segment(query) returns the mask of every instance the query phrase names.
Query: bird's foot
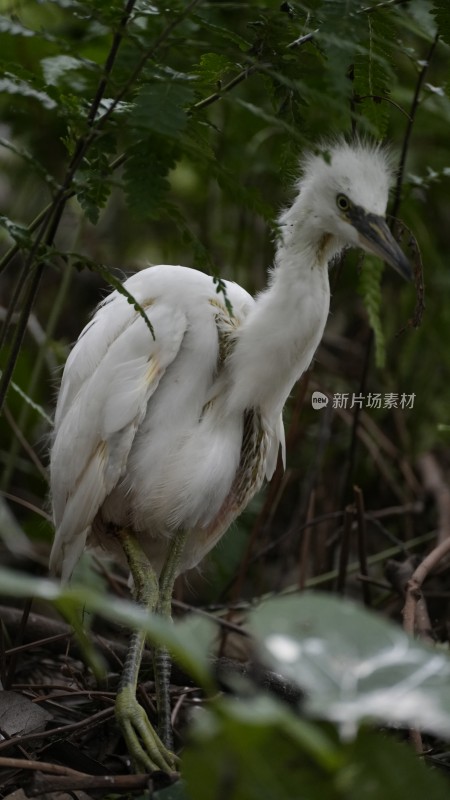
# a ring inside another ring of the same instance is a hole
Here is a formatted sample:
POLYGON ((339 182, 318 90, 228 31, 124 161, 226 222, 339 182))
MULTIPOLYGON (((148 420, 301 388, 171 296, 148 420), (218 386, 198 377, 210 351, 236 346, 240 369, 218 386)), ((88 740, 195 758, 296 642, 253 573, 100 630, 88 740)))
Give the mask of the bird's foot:
POLYGON ((121 728, 126 744, 134 765, 138 771, 150 772, 161 771, 170 774, 176 771, 179 760, 175 754, 166 748, 148 719, 144 709, 138 704, 133 686, 126 686, 118 691, 115 707, 116 718, 121 728))

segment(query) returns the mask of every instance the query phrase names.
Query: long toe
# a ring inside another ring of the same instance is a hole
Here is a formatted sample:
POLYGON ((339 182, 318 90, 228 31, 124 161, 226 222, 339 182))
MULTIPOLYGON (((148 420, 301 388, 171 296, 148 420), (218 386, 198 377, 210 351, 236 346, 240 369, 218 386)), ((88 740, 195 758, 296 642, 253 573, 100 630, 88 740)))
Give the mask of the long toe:
POLYGON ((122 730, 129 753, 137 770, 147 772, 161 771, 171 774, 177 770, 178 759, 176 755, 165 747, 149 720, 144 710, 137 701, 134 691, 131 686, 126 686, 120 690, 117 696, 115 710, 117 720, 122 730))

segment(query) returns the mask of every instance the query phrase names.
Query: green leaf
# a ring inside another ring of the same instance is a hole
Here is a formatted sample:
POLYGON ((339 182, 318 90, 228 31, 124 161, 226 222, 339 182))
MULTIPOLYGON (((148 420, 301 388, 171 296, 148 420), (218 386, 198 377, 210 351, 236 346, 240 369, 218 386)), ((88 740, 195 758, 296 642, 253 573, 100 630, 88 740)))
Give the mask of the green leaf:
POLYGON ((53 56, 42 59, 41 64, 45 81, 49 85, 54 86, 58 86, 63 83, 67 83, 71 88, 81 90, 84 88, 84 81, 82 84, 79 79, 76 81, 72 78, 69 82, 66 80, 68 73, 73 73, 76 71, 84 71, 88 69, 91 71, 98 71, 97 64, 68 55, 64 55, 53 56))
MULTIPOLYGON (((176 783, 163 789, 157 791, 152 794, 152 800, 189 800, 189 797, 186 791, 185 785, 183 781, 177 781, 176 783)), ((143 800, 147 800, 146 796, 141 799, 143 800)))
POLYGON ((142 316, 151 334, 153 339, 155 339, 154 329, 143 307, 137 301, 134 297, 125 287, 122 281, 117 278, 108 268, 98 262, 96 262, 84 255, 72 252, 65 255, 70 256, 73 261, 75 268, 80 269, 87 268, 93 272, 100 274, 104 279, 109 284, 127 299, 128 303, 142 316))
POLYGON ((196 800, 209 800, 223 796, 231 797, 235 800, 297 800, 301 798, 326 797, 331 800, 339 796, 332 788, 332 777, 341 764, 339 749, 331 737, 311 724, 297 718, 288 707, 268 697, 256 696, 243 699, 224 699, 217 701, 197 715, 189 743, 183 752, 182 767, 190 797, 196 800))
POLYGON ((250 627, 261 643, 263 659, 306 691, 305 709, 309 715, 336 722, 345 736, 354 736, 362 722, 373 720, 392 725, 418 727, 439 735, 450 736, 450 660, 446 653, 426 646, 407 636, 401 628, 349 601, 318 593, 269 601, 251 613, 250 627))
MULTIPOLYGON (((271 125, 275 128, 290 134, 293 138, 299 141, 303 141, 303 138, 300 132, 294 127, 277 115, 267 111, 264 107, 256 105, 239 98, 234 98, 234 103, 239 105, 246 110, 258 118, 271 125)), ((228 99, 226 95, 224 99, 228 99)))
POLYGON ((100 210, 105 207, 112 188, 112 171, 108 154, 114 153, 116 145, 115 138, 111 135, 103 135, 97 139, 94 145, 90 150, 77 174, 77 185, 82 185, 77 190, 77 198, 91 223, 96 224, 99 218, 100 210))
POLYGON ((207 53, 202 55, 200 62, 195 69, 201 83, 208 85, 212 85, 216 88, 218 83, 223 79, 224 75, 234 69, 234 66, 224 55, 216 53, 207 53))
POLYGON ((20 95, 24 97, 31 98, 39 101, 43 107, 48 110, 52 110, 56 108, 57 104, 45 91, 36 88, 26 81, 9 72, 5 72, 3 78, 0 78, 0 93, 4 93, 14 95, 20 95))
POLYGON ((19 224, 11 220, 7 217, 3 215, 0 215, 0 226, 7 230, 12 239, 21 247, 25 248, 29 248, 32 242, 32 238, 29 229, 25 226, 19 224))
POLYGON ((16 20, 13 20, 3 15, 0 15, 0 33, 6 33, 12 36, 22 36, 27 38, 32 37, 36 35, 36 31, 30 29, 24 26, 16 20))
POLYGON ((170 187, 167 177, 169 172, 175 165, 175 150, 170 140, 155 136, 149 136, 131 147, 127 153, 128 157, 124 169, 124 181, 129 209, 139 218, 158 218, 164 205, 166 195, 170 187))
POLYGON ((366 21, 360 13, 361 5, 357 0, 348 0, 345 4, 337 3, 332 0, 325 0, 322 10, 323 19, 316 37, 319 44, 323 49, 327 59, 327 77, 329 85, 342 103, 349 97, 352 85, 349 79, 349 70, 359 49, 359 43, 366 31, 366 21))
POLYGON ((448 0, 434 0, 432 13, 435 18, 438 28, 439 33, 443 40, 448 44, 450 44, 450 8, 448 0))
POLYGON ((353 742, 339 742, 336 732, 329 726, 308 723, 296 717, 292 710, 278 700, 263 696, 247 697, 239 699, 220 699, 199 712, 194 720, 190 738, 182 755, 182 771, 190 797, 194 800, 208 800, 224 796, 239 800, 349 800, 423 800, 447 800, 448 784, 444 778, 426 768, 409 747, 377 732, 362 730, 353 742))
MULTIPOLYGON (((11 381, 11 387, 33 410, 37 412, 42 419, 52 428, 53 426, 53 421, 48 415, 45 411, 42 406, 36 403, 13 381, 11 381)), ((0 378, 3 372, 0 369, 0 378)))
POLYGON ((191 87, 173 81, 161 81, 143 86, 136 99, 131 121, 136 127, 167 136, 177 137, 186 126, 188 120, 186 109, 194 98, 194 93, 191 87))
POLYGON ((378 13, 366 14, 365 18, 367 23, 367 36, 360 42, 365 48, 356 55, 354 63, 354 82, 353 87, 356 96, 360 98, 359 108, 371 124, 380 139, 384 137, 387 131, 390 113, 390 107, 388 101, 393 78, 393 74, 390 64, 390 45, 396 32, 392 16, 379 11, 378 13))
POLYGON ((358 289, 364 300, 370 324, 375 336, 375 358, 376 366, 381 369, 385 364, 386 353, 385 338, 381 318, 381 304, 382 300, 381 287, 381 282, 384 269, 384 263, 379 259, 373 256, 366 255, 359 274, 359 284, 358 289))
POLYGON ((349 761, 346 771, 339 777, 346 800, 402 800, 406 797, 410 800, 446 800, 449 792, 448 780, 434 770, 428 769, 407 744, 396 742, 392 738, 377 732, 361 731, 355 741, 347 746, 349 761))
POLYGON ((227 28, 218 25, 199 15, 193 15, 193 19, 197 21, 202 31, 208 31, 214 38, 216 37, 222 43, 228 41, 236 44, 241 51, 245 51, 249 50, 251 46, 249 41, 244 38, 231 28, 227 28))
MULTIPOLYGON (((0 586, 2 594, 14 597, 34 597, 54 603, 69 620, 79 629, 78 611, 84 608, 88 611, 120 624, 132 630, 144 630, 153 642, 167 647, 177 661, 200 685, 211 691, 214 687, 211 676, 208 654, 216 633, 216 627, 210 620, 198 617, 192 617, 177 623, 152 613, 130 601, 119 600, 82 585, 61 586, 56 580, 31 577, 26 574, 0 568, 0 586)), ((85 633, 83 632, 83 644, 87 646, 85 633)))

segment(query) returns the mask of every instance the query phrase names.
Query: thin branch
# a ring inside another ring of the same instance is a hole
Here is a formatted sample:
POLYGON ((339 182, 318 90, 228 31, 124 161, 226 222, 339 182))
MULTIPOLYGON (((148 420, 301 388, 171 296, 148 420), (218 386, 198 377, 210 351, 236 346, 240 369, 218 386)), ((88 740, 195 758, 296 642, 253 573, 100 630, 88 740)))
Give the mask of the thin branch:
POLYGON ((180 15, 178 15, 162 32, 153 43, 151 47, 144 53, 127 81, 118 93, 111 104, 105 112, 92 127, 93 134, 97 131, 112 114, 118 105, 123 99, 140 74, 147 61, 154 57, 156 52, 169 35, 191 12, 202 0, 192 0, 180 15))
POLYGON ((443 542, 450 538, 450 489, 444 475, 436 458, 432 453, 426 453, 418 460, 418 465, 422 475, 425 490, 433 494, 437 508, 438 520, 438 543, 443 542))
MULTIPOLYGON (((21 245, 17 243, 13 244, 2 257, 0 261, 0 274, 5 269, 12 259, 21 249, 21 245)), ((51 201, 45 208, 41 210, 37 216, 32 221, 27 227, 28 232, 32 233, 38 228, 53 205, 53 201, 51 201)))
POLYGON ((437 33, 431 45, 418 77, 413 97, 409 114, 409 118, 404 138, 399 165, 395 190, 391 213, 393 217, 397 217, 401 201, 401 195, 407 154, 413 127, 418 108, 419 102, 420 92, 432 58, 439 39, 439 34, 437 33))
POLYGON ((415 628, 417 602, 423 599, 422 592, 422 585, 431 572, 435 570, 446 556, 450 554, 450 539, 445 539, 430 552, 415 570, 410 579, 406 585, 406 598, 403 613, 403 624, 405 631, 414 636, 415 628))
POLYGON ((114 708, 104 709, 88 717, 76 722, 43 731, 34 732, 24 735, 18 734, 0 742, 0 751, 6 750, 17 745, 22 745, 28 741, 43 740, 48 739, 59 738, 63 735, 67 735, 75 731, 86 730, 114 717, 114 708))
MULTIPOLYGON (((255 62, 246 68, 224 85, 220 87, 220 89, 192 106, 191 111, 199 111, 211 105, 215 102, 219 100, 227 93, 265 66, 262 62, 255 62)), ((293 49, 302 45, 312 40, 319 31, 317 28, 316 30, 300 37, 287 45, 286 49, 293 49)))
POLYGON ((151 782, 149 774, 127 775, 116 775, 112 774, 98 775, 92 775, 80 772, 71 768, 49 762, 18 758, 0 757, 0 769, 11 769, 37 772, 31 794, 27 788, 27 796, 32 796, 49 792, 62 791, 68 792, 73 790, 86 789, 106 789, 110 792, 126 792, 141 789, 148 789, 151 782), (55 776, 52 780, 45 776, 55 776))
POLYGON ((245 80, 261 68, 261 63, 257 63, 251 65, 242 71, 217 91, 200 101, 199 101, 192 106, 191 111, 199 111, 209 106, 222 98, 224 94, 225 94, 245 80))
POLYGON ((108 83, 117 55, 121 43, 130 17, 132 13, 136 0, 128 0, 126 7, 120 21, 119 26, 113 38, 112 44, 106 61, 103 75, 98 86, 96 94, 90 108, 87 120, 88 127, 92 128, 94 124, 95 118, 102 100, 104 96, 108 83))
POLYGON ((407 111, 399 104, 393 100, 389 96, 368 94, 366 95, 353 95, 353 100, 355 103, 359 103, 366 99, 372 99, 379 102, 383 101, 393 106, 405 116, 411 122, 411 118, 407 111))
MULTIPOLYGON (((74 176, 84 157, 89 146, 93 140, 93 122, 107 84, 107 79, 110 74, 131 12, 136 0, 129 0, 121 20, 120 26, 114 37, 106 62, 105 71, 89 110, 87 122, 92 134, 88 136, 82 135, 77 143, 63 182, 47 212, 40 223, 37 235, 27 257, 23 272, 27 275, 36 259, 42 242, 49 248, 52 244, 55 236, 64 210, 67 202, 67 194, 73 182, 74 176)), ((8 359, 0 381, 0 414, 3 407, 25 334, 29 316, 37 294, 46 263, 43 258, 36 266, 24 303, 16 329, 8 359)))

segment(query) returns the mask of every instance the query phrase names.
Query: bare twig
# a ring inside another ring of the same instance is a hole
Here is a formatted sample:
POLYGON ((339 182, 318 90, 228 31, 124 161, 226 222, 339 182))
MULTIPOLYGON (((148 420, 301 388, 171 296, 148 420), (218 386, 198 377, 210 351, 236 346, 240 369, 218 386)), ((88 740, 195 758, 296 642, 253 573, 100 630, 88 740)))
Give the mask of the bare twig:
MULTIPOLYGON (((416 569, 406 585, 406 598, 403 613, 403 624, 405 631, 412 635, 418 630, 428 642, 431 638, 428 633, 424 631, 424 626, 430 631, 431 627, 425 601, 422 592, 422 586, 428 576, 450 552, 450 538, 446 538, 429 553, 416 569)), ((423 746, 421 733, 413 727, 410 731, 410 740, 417 753, 423 753, 423 746)))
POLYGON ((27 789, 28 796, 56 791, 67 791, 82 789, 102 789, 106 788, 110 791, 124 792, 147 788, 151 783, 150 774, 126 775, 116 775, 112 774, 102 775, 91 775, 60 765, 42 761, 4 757, 0 757, 0 768, 20 769, 37 773, 35 777, 35 782, 31 792, 27 789), (46 775, 58 776, 49 780, 46 775))
POLYGON ((418 465, 422 475, 424 488, 433 495, 436 503, 438 515, 438 535, 437 540, 439 544, 450 538, 450 488, 443 474, 436 457, 431 453, 426 453, 419 458, 418 465))
POLYGON ((34 732, 25 735, 19 734, 11 737, 0 742, 0 751, 6 750, 17 745, 22 745, 28 741, 35 741, 39 739, 51 739, 71 734, 75 731, 87 730, 100 724, 114 717, 114 708, 108 708, 100 711, 77 722, 72 723, 40 732, 34 732))
MULTIPOLYGON (((263 62, 256 62, 251 64, 239 73, 227 83, 222 86, 218 90, 202 100, 194 104, 191 110, 196 111, 202 110, 220 99, 238 85, 247 79, 256 72, 264 68, 263 62)), ((289 44, 286 49, 293 49, 299 47, 312 40, 319 29, 304 35, 289 44)))
POLYGON ((422 590, 422 586, 428 575, 436 569, 444 558, 450 554, 450 538, 447 538, 435 547, 423 560, 416 569, 406 585, 406 598, 403 613, 403 621, 404 629, 412 635, 414 635, 416 624, 416 614, 417 604, 419 600, 423 600, 422 590))

